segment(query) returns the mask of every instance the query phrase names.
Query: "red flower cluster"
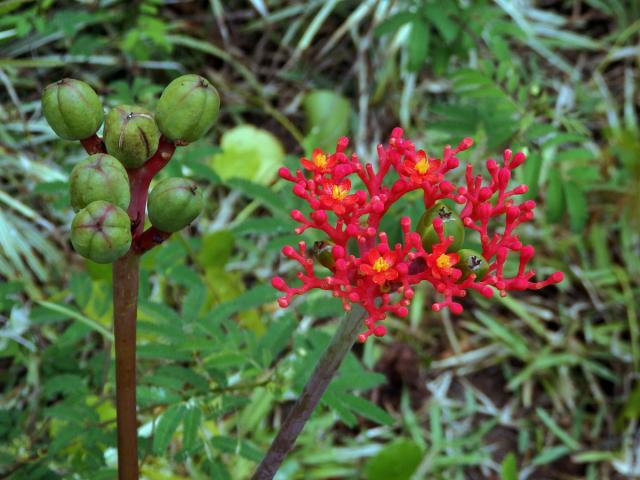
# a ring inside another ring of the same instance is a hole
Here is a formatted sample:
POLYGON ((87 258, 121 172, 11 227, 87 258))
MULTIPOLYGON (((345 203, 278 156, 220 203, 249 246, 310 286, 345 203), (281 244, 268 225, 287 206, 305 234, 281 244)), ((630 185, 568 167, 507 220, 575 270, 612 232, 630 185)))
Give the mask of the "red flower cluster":
POLYGON ((430 282, 444 298, 431 306, 436 312, 447 306, 456 315, 463 310, 453 297, 464 297, 468 290, 475 290, 487 297, 493 296, 493 287, 503 295, 509 290, 537 289, 562 281, 562 272, 556 272, 544 281, 533 282, 534 271, 526 268, 534 253, 533 247, 523 245, 514 230, 520 224, 532 219, 535 202, 529 200, 516 205, 513 197, 527 192, 526 184, 507 190, 512 171, 526 160, 523 153, 504 152, 502 166, 492 159, 487 161, 489 180, 474 175, 470 164, 466 171, 466 186, 457 186, 443 179, 445 174, 459 165, 457 154, 473 145, 471 138, 464 138, 456 148, 446 147, 441 159, 432 158, 405 139, 400 127, 392 131, 387 147, 379 146, 377 172, 371 163, 363 165, 355 154, 347 156, 344 152, 348 144, 348 138, 340 138, 335 153, 327 154, 316 148, 310 160, 302 158, 301 163, 307 174, 299 168, 294 174, 286 168, 279 170, 280 177, 294 183, 293 193, 308 202, 312 212, 307 216, 297 209, 290 216, 301 225, 295 229, 299 235, 310 227, 324 232, 328 240, 321 249, 314 248, 315 255, 307 251, 306 242, 299 242, 297 249, 287 245, 283 250, 284 255, 300 263, 303 269, 297 276, 302 284, 292 288, 280 277, 273 278, 272 285, 285 294, 278 300, 281 307, 288 307, 292 297, 314 288, 323 289, 342 299, 346 311, 352 303, 361 304, 368 314, 365 323, 367 330, 358 337, 361 342, 372 334, 382 337, 387 329, 378 323, 390 313, 404 318, 414 293, 412 286, 422 281, 430 282), (445 237, 442 219, 436 218, 432 223, 440 241, 425 251, 419 234, 411 230, 411 221, 407 216, 401 219, 403 242, 390 246, 386 233, 379 231, 379 223, 388 209, 404 195, 415 190, 422 190, 425 208, 431 208, 437 200, 449 199, 462 206, 460 216, 466 228, 478 232, 483 256, 489 264, 489 271, 480 279, 473 274, 465 276, 458 266, 459 254, 446 252, 455 238, 445 237), (509 253, 519 256, 519 268, 515 277, 505 278, 503 270, 509 253), (504 217, 503 228, 490 227, 490 220, 504 217), (364 188, 354 190, 350 175, 359 178, 364 188), (394 182, 385 181, 392 168, 396 175, 394 182), (316 263, 322 265, 326 275, 316 272, 316 263), (355 240, 357 254, 347 246, 355 240))

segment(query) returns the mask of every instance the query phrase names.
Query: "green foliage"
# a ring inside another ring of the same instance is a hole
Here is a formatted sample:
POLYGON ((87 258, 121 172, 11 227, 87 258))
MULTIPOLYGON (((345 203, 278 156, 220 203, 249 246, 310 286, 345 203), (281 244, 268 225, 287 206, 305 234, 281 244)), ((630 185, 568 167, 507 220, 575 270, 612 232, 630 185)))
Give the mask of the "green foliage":
POLYGON ((273 180, 277 173, 278 168, 283 165, 284 157, 283 148, 277 138, 267 131, 250 125, 240 125, 223 133, 220 143, 223 152, 215 154, 212 158, 211 165, 219 176, 224 179, 237 178, 252 181, 259 184, 267 184, 273 180))
POLYGON ((320 148, 326 151, 332 151, 340 137, 349 135, 350 129, 352 109, 348 99, 330 90, 314 90, 304 96, 303 104, 307 134, 304 140, 305 150, 309 156, 315 148, 320 148))
POLYGON ((388 479, 409 480, 419 464, 422 457, 422 452, 418 445, 409 439, 404 439, 400 438, 387 445, 366 463, 365 472, 367 480, 383 480, 388 479))

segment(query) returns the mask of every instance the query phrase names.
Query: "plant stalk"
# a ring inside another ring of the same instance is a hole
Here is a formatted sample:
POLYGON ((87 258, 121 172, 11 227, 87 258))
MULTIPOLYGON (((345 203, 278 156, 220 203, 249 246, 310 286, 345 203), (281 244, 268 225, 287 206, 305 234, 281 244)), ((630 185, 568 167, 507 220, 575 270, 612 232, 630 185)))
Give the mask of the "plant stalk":
POLYGON ((304 427, 342 362, 345 356, 351 349, 361 328, 365 312, 359 305, 354 305, 349 314, 345 316, 320 359, 300 396, 289 413, 272 443, 266 455, 253 475, 252 480, 269 480, 273 478, 304 427))
MULTIPOLYGON (((142 167, 128 170, 131 198, 128 213, 132 221, 132 248, 125 255, 114 262, 112 270, 113 276, 113 299, 116 375, 116 406, 117 428, 118 480, 138 480, 139 472, 137 448, 136 383, 136 329, 139 283, 140 255, 168 238, 169 233, 158 232, 152 227, 145 234, 144 229, 145 210, 149 186, 152 179, 170 160, 177 146, 162 136, 157 151, 142 167)), ((95 134, 80 142, 89 155, 106 151, 103 140, 95 134)))
POLYGON ((135 480, 139 479, 137 449, 136 387, 136 328, 139 282, 139 276, 140 256, 131 250, 113 264, 113 292, 116 380, 117 441, 118 459, 118 480, 135 480))

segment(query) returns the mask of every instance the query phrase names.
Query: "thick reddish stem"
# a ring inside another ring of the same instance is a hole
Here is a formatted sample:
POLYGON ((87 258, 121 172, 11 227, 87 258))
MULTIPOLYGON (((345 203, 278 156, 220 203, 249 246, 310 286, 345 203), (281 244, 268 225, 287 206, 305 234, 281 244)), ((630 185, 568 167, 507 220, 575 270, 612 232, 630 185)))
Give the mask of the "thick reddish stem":
POLYGON ((118 480, 135 480, 139 479, 137 449, 136 388, 136 327, 139 281, 139 255, 131 250, 113 264, 113 288, 116 382, 117 439, 118 455, 118 480))
POLYGON ((132 234, 134 241, 143 234, 144 228, 145 210, 150 182, 153 178, 170 160, 177 146, 163 137, 161 137, 157 151, 142 167, 135 169, 128 169, 131 193, 131 202, 128 209, 129 215, 132 221, 132 234))
POLYGON ((141 255, 147 251, 162 243, 170 237, 171 233, 162 231, 152 226, 146 230, 133 241, 132 248, 135 252, 141 255))
POLYGON ((90 137, 87 138, 80 141, 85 150, 91 155, 99 153, 106 153, 106 148, 102 138, 98 137, 96 133, 90 137))
MULTIPOLYGON (((137 449, 136 386, 136 329, 139 283, 140 254, 152 247, 141 250, 135 248, 138 237, 143 237, 145 209, 149 185, 153 177, 169 162, 176 148, 174 144, 161 137, 158 150, 141 168, 128 170, 131 194, 131 200, 128 211, 132 224, 133 245, 129 252, 113 264, 113 293, 116 375, 116 394, 118 465, 118 480, 138 480, 139 476, 137 449)), ((83 143, 88 152, 92 144, 88 146, 83 143)), ((154 234, 150 233, 149 237, 153 240, 154 234)))

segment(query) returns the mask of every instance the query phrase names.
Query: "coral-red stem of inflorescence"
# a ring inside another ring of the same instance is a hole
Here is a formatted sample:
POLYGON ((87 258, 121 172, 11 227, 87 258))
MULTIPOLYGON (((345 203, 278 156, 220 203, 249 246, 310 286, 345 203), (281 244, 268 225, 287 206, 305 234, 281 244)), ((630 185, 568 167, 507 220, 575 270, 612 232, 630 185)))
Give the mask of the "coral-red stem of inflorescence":
POLYGON ((307 202, 311 210, 308 215, 294 209, 290 216, 301 225, 295 229, 298 235, 310 228, 323 231, 327 238, 323 260, 309 251, 303 240, 296 247, 286 246, 282 251, 285 256, 298 262, 303 269, 296 275, 302 285, 291 287, 280 277, 275 277, 271 284, 285 294, 279 300, 280 307, 287 307, 293 297, 316 288, 326 290, 341 298, 346 311, 356 302, 367 311, 366 330, 358 337, 363 343, 370 335, 383 336, 387 329, 380 323, 389 313, 404 318, 414 294, 413 286, 423 281, 431 283, 442 299, 431 306, 435 312, 447 307, 455 314, 462 313, 462 305, 454 300, 472 290, 490 298, 495 288, 504 296, 508 290, 538 289, 562 281, 562 272, 555 272, 543 281, 532 281, 535 271, 526 269, 534 254, 534 247, 522 243, 515 231, 517 226, 532 219, 535 203, 532 199, 517 204, 514 198, 527 192, 526 184, 509 189, 512 172, 524 162, 525 154, 505 150, 502 163, 487 160, 488 179, 474 174, 471 164, 466 167, 466 186, 457 186, 443 178, 460 164, 456 155, 473 145, 472 139, 464 138, 456 148, 445 147, 441 159, 431 158, 422 150, 417 150, 412 142, 404 138, 400 127, 392 131, 387 147, 379 145, 377 171, 370 162, 363 165, 355 154, 345 154, 349 139, 341 138, 334 153, 328 154, 316 148, 310 160, 301 159, 302 168, 293 173, 285 167, 280 170, 280 177, 293 183, 293 193, 307 202), (425 209, 431 208, 437 201, 447 199, 460 205, 460 216, 466 229, 477 232, 484 259, 489 263, 489 270, 481 279, 473 275, 464 276, 456 266, 458 255, 447 251, 454 238, 445 236, 441 218, 432 221, 440 241, 425 250, 419 233, 412 230, 410 217, 400 219, 403 241, 390 246, 387 234, 379 229, 381 219, 393 204, 406 194, 421 190, 425 209), (509 255, 518 256, 519 266, 514 277, 507 278, 503 269, 509 255), (354 190, 351 178, 357 176, 365 188, 354 190))

